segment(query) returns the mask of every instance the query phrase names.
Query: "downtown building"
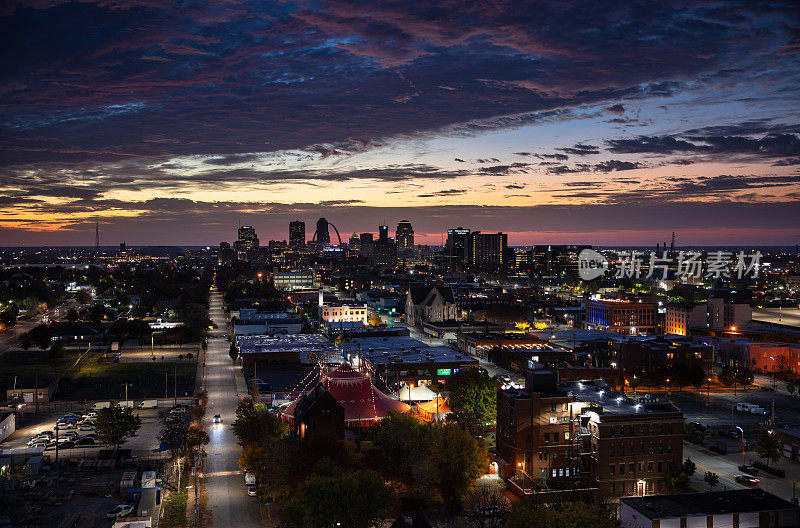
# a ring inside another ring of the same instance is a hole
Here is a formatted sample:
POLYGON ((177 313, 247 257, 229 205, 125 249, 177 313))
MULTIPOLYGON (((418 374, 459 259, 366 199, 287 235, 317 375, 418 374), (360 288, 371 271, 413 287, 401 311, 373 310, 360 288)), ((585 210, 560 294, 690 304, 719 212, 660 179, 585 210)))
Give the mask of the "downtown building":
POLYGON ((292 221, 289 225, 289 239, 288 246, 295 248, 304 246, 306 242, 305 225, 304 221, 292 221))
POLYGON ((414 231, 411 223, 407 220, 403 220, 398 223, 395 233, 395 239, 397 246, 397 251, 400 253, 408 253, 414 250, 414 231))
POLYGON ((509 265, 509 254, 507 242, 507 235, 501 232, 495 233, 483 233, 476 231, 471 233, 467 236, 468 250, 468 256, 467 261, 470 267, 476 270, 487 271, 498 271, 509 265))
POLYGON ((587 302, 586 307, 585 326, 590 329, 597 329, 626 335, 653 334, 658 332, 656 304, 652 303, 613 299, 594 299, 587 302))
POLYGON ((558 490, 588 490, 602 497, 642 496, 666 493, 665 476, 682 464, 683 414, 672 404, 634 404, 620 395, 609 391, 604 383, 576 382, 560 385, 557 371, 536 367, 526 373, 525 388, 502 388, 498 391, 497 414, 497 462, 500 475, 505 478, 514 492, 522 496, 536 493, 539 489, 558 490))

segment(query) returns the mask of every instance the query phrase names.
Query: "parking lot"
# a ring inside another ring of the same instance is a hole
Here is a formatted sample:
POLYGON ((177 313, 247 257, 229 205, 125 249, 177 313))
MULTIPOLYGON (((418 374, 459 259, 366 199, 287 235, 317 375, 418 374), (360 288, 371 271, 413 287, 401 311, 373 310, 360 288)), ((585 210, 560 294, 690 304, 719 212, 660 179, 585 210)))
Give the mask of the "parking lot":
MULTIPOLYGON (((136 436, 129 439, 121 448, 130 450, 141 458, 151 458, 153 453, 157 452, 160 444, 158 437, 163 427, 163 423, 159 416, 168 412, 174 400, 161 400, 157 409, 135 409, 134 413, 140 417, 142 424, 136 436)), ((19 429, 0 444, 0 449, 7 449, 26 448, 29 441, 33 436, 50 430, 55 438, 54 426, 57 420, 66 414, 62 411, 37 414, 25 414, 19 429)), ((93 458, 95 452, 104 447, 98 444, 63 449, 59 448, 59 457, 76 458, 93 458)), ((59 430, 59 437, 69 432, 77 433, 79 439, 94 432, 93 430, 82 430, 75 428, 59 430)), ((55 447, 49 447, 44 451, 47 456, 55 457, 55 447)), ((185 399, 178 399, 177 403, 190 403, 185 399)), ((89 410, 88 404, 84 410, 89 410)))

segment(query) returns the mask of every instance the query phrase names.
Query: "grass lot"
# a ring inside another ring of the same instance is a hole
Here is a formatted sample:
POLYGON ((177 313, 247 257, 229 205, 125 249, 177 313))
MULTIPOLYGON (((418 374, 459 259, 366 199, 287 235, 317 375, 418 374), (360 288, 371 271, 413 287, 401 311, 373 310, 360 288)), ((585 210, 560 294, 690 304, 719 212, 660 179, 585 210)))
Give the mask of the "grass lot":
POLYGON ((38 387, 46 387, 59 376, 64 374, 67 368, 67 360, 63 358, 52 358, 49 351, 44 351, 37 349, 31 349, 27 351, 17 350, 5 352, 0 359, 0 399, 5 400, 6 396, 6 390, 13 388, 16 379, 16 387, 33 388, 38 380, 38 387))
POLYGON ((179 362, 105 363, 99 363, 102 352, 87 353, 61 380, 57 395, 58 399, 123 399, 125 394, 125 383, 131 384, 128 388, 128 399, 159 398, 172 397, 177 375, 177 393, 178 397, 193 394, 196 375, 197 364, 196 357, 179 362))
POLYGON ((188 495, 188 491, 186 487, 189 483, 189 479, 191 478, 190 471, 184 469, 180 479, 180 484, 176 491, 171 491, 166 499, 162 502, 163 516, 159 523, 160 528, 177 528, 186 526, 187 503, 188 495))
POLYGON ((16 376, 16 387, 33 387, 37 377, 39 387, 44 387, 62 375, 55 398, 61 400, 88 400, 123 399, 125 394, 124 383, 130 383, 128 390, 128 399, 159 398, 172 397, 175 390, 175 378, 177 374, 177 396, 193 395, 196 374, 197 362, 196 358, 176 362, 134 363, 112 363, 100 364, 98 360, 102 355, 101 351, 87 353, 76 363, 79 353, 70 352, 67 358, 52 358, 49 351, 31 349, 27 351, 10 351, 4 354, 0 360, 0 400, 5 400, 7 390, 14 386, 16 376))

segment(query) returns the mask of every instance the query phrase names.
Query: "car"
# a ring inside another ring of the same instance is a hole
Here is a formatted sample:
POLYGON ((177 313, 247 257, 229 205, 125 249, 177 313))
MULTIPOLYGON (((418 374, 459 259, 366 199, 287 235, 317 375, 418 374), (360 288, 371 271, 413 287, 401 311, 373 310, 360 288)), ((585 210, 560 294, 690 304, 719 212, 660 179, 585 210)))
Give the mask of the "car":
POLYGON ((78 437, 78 433, 73 431, 68 431, 64 433, 59 435, 59 440, 66 438, 70 439, 74 439, 78 437))
POLYGON ((774 390, 774 388, 770 386, 761 386, 758 388, 762 391, 773 392, 774 390))
POLYGON ((67 429, 73 429, 77 427, 77 423, 73 422, 58 422, 54 427, 54 429, 64 430, 67 429))
POLYGON ((131 505, 125 504, 121 504, 114 507, 114 508, 107 512, 107 518, 114 519, 125 516, 129 514, 133 511, 134 507, 131 505))
POLYGON ((745 474, 735 474, 734 477, 736 481, 745 484, 752 486, 757 485, 761 480, 756 477, 745 474))
POLYGON ((698 422, 693 422, 688 422, 688 426, 696 430, 701 432, 705 432, 708 428, 708 426, 700 423, 698 422))
POLYGON ((53 438, 54 434, 52 431, 45 431, 38 433, 32 438, 44 438, 49 439, 53 438))
POLYGON ((219 414, 215 414, 213 417, 213 423, 221 423, 222 421, 221 415, 219 414))
POLYGON ((247 492, 248 496, 255 497, 257 494, 257 486, 253 485, 248 485, 247 488, 247 492))
POLYGON ((68 439, 63 439, 58 441, 58 448, 61 449, 69 449, 74 447, 76 442, 72 439, 66 438, 68 439))
POLYGON ((741 471, 749 475, 756 476, 760 475, 759 474, 759 470, 755 467, 751 465, 739 465, 738 468, 741 471))
POLYGON ((40 438, 32 438, 27 444, 28 447, 34 448, 43 447, 41 448, 46 448, 48 444, 48 439, 47 439, 43 437, 38 437, 40 438))
POLYGON ((78 429, 82 431, 91 431, 95 430, 95 426, 94 424, 90 422, 86 422, 79 425, 78 429))
POLYGON ((93 411, 86 412, 88 413, 83 414, 83 418, 86 419, 95 419, 97 416, 97 412, 93 411))
POLYGON ((75 445, 94 445, 95 443, 95 438, 86 436, 82 437, 79 437, 79 438, 75 440, 75 445))

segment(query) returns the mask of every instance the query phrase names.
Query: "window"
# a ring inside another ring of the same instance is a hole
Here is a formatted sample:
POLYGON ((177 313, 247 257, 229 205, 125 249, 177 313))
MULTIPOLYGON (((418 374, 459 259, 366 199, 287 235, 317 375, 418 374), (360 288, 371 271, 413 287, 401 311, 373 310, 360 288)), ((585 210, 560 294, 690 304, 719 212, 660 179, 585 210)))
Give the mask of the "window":
POLYGON ((558 443, 559 441, 559 434, 558 432, 554 432, 553 435, 553 439, 554 443, 558 443))
POLYGON ((644 469, 644 466, 642 461, 638 462, 638 471, 640 474, 643 473, 644 469))
POLYGON ((619 465, 619 475, 624 475, 625 473, 625 465, 626 464, 622 463, 620 464, 619 465))
POLYGON ((556 477, 557 475, 557 469, 553 468, 555 469, 552 469, 552 477, 556 477))
POLYGON ((549 443, 550 441, 550 433, 544 433, 544 439, 545 443, 549 443))
POLYGON ((554 403, 552 404, 551 405, 551 412, 556 412, 556 404, 554 403))
POLYGON ((610 438, 611 437, 615 437, 615 430, 614 426, 611 426, 609 429, 610 438))
POLYGON ((658 461, 657 465, 657 469, 658 473, 662 473, 663 471, 663 465, 662 461, 658 461))
POLYGON ((628 472, 630 475, 634 475, 635 473, 635 464, 634 462, 630 462, 628 466, 628 472))
POLYGON ((558 471, 558 475, 561 477, 565 476, 564 475, 564 470, 563 468, 559 468, 558 471))
POLYGON ((614 476, 615 472, 615 467, 613 464, 609 466, 609 474, 610 476, 614 476))
POLYGON ((648 463, 648 472, 651 473, 653 472, 653 463, 654 462, 650 461, 648 463))

